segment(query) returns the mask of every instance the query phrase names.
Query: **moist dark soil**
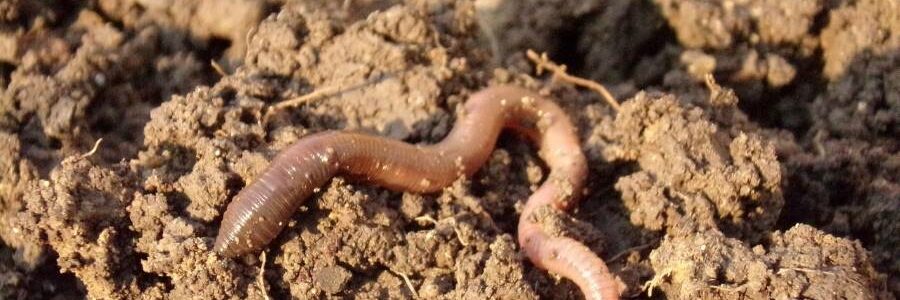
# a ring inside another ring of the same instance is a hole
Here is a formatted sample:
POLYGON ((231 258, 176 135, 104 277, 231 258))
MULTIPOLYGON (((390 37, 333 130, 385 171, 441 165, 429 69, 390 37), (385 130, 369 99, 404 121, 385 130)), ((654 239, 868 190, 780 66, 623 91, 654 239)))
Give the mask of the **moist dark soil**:
POLYGON ((413 143, 437 143, 448 133, 466 96, 488 85, 511 82, 554 97, 577 125, 590 170, 587 196, 571 215, 552 215, 542 222, 553 232, 580 240, 602 257, 625 286, 625 298, 710 299, 894 299, 900 294, 900 4, 894 0, 683 0, 346 0, 128 0, 56 1, 0 0, 0 299, 287 299, 582 299, 574 283, 532 266, 516 243, 516 223, 525 199, 548 174, 534 148, 511 133, 502 136, 488 163, 477 173, 436 194, 401 193, 336 177, 300 209, 279 237, 262 252, 228 260, 210 251, 225 207, 234 195, 264 169, 278 151, 309 134, 329 129, 363 131, 413 143), (606 85, 623 106, 617 111, 594 92, 536 71, 525 50, 544 52, 571 73, 606 85), (291 106, 277 105, 310 94, 319 95, 291 106))

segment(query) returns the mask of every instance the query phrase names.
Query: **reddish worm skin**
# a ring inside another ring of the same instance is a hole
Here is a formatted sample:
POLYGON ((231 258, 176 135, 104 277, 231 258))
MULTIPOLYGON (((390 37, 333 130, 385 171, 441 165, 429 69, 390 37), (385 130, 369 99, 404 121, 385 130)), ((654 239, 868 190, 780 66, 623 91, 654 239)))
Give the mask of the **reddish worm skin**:
POLYGON ((576 205, 581 195, 587 173, 586 159, 581 151, 575 128, 562 109, 550 100, 528 90, 511 86, 497 86, 484 89, 472 95, 465 104, 463 113, 445 139, 435 145, 413 145, 392 139, 357 133, 328 131, 304 137, 281 152, 258 178, 238 193, 227 208, 213 250, 229 258, 259 250, 275 238, 302 203, 333 177, 340 174, 356 181, 373 183, 392 190, 425 193, 440 191, 462 176, 471 177, 488 159, 503 128, 510 128, 523 133, 539 146, 539 153, 550 169, 549 177, 527 201, 518 225, 518 240, 526 255, 536 266, 570 279, 577 284, 587 299, 618 299, 618 286, 602 260, 580 242, 566 237, 553 237, 544 232, 533 216, 537 208, 548 205, 561 210, 567 210, 576 205))

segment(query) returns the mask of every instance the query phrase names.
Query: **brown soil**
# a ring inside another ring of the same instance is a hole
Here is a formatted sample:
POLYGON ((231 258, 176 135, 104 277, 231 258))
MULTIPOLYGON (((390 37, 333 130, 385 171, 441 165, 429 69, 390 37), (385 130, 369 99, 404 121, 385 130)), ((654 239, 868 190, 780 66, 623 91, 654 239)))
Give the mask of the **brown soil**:
POLYGON ((230 260, 210 252, 224 209, 231 197, 266 166, 277 151, 310 133, 328 129, 361 130, 414 143, 432 143, 444 138, 466 96, 484 85, 511 81, 555 96, 578 125, 590 165, 589 194, 572 216, 549 213, 542 219, 549 231, 579 239, 604 258, 628 288, 624 296, 640 298, 705 299, 889 299, 900 296, 900 51, 900 6, 893 0, 745 0, 741 1, 669 0, 353 0, 349 1, 203 0, 107 0, 76 2, 10 0, 0 2, 0 299, 139 298, 162 299, 208 298, 513 299, 581 299, 576 285, 531 266, 515 242, 515 227, 523 201, 547 174, 540 159, 526 143, 512 135, 502 137, 488 164, 474 177, 461 179, 440 194, 395 193, 337 178, 305 205, 266 253, 230 260), (571 72, 606 84, 624 104, 617 112, 596 94, 535 74, 523 50, 546 51, 571 72), (316 91, 324 95, 284 110, 272 105, 316 91))

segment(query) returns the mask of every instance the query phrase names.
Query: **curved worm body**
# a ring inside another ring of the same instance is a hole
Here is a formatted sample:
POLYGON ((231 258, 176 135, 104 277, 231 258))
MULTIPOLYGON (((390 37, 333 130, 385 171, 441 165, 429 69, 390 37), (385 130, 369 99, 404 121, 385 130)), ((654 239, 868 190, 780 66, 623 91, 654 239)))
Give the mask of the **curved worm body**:
POLYGON ((532 214, 537 208, 547 205, 563 210, 573 207, 579 199, 587 172, 586 160, 580 148, 575 128, 561 109, 553 102, 525 89, 507 86, 485 88, 471 96, 452 130, 444 140, 434 145, 413 145, 399 141, 365 134, 329 131, 305 137, 281 152, 258 178, 238 193, 227 208, 213 249, 228 258, 259 250, 275 238, 303 202, 334 176, 339 174, 347 176, 352 180, 373 183, 392 190, 425 193, 439 191, 462 176, 472 176, 488 159, 502 128, 511 128, 523 133, 539 146, 540 155, 550 169, 550 176, 527 201, 518 226, 518 240, 526 255, 536 266, 573 280, 588 299, 618 299, 618 288, 604 262, 584 245, 570 238, 549 236, 533 219, 532 214))

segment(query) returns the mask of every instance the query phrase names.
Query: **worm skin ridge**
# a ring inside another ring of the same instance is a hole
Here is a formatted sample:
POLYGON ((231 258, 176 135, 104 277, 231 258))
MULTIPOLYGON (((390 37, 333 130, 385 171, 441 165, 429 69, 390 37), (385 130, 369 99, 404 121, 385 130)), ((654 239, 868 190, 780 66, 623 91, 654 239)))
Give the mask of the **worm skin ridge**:
POLYGON ((431 145, 413 145, 401 141, 358 133, 327 131, 302 138, 278 154, 264 172, 238 193, 226 209, 214 247, 215 251, 227 257, 234 257, 260 250, 277 236, 302 203, 336 175, 342 175, 351 180, 376 184, 395 191, 426 193, 439 191, 462 176, 471 177, 488 159, 502 130, 508 128, 522 133, 538 146, 540 155, 550 170, 548 178, 528 199, 518 222, 518 240, 525 254, 535 266, 560 275, 575 282, 587 299, 618 299, 618 286, 604 262, 586 246, 571 238, 550 236, 537 223, 534 216, 536 209, 546 205, 565 211, 577 205, 587 173, 586 160, 581 150, 575 127, 560 107, 552 101, 526 89, 512 86, 496 86, 486 88, 471 95, 451 132, 441 142, 431 145))

